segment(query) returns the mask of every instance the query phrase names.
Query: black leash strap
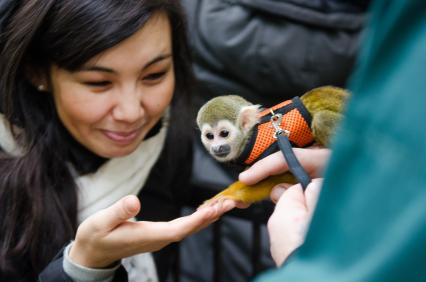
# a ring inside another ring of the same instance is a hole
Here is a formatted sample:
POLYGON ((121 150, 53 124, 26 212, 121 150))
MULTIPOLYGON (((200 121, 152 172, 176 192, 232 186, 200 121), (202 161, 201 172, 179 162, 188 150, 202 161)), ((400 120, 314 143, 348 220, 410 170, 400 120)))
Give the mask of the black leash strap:
POLYGON ((271 123, 275 130, 275 138, 277 138, 277 142, 280 149, 283 154, 286 161, 288 165, 290 171, 296 178, 302 186, 303 189, 305 190, 308 185, 311 181, 309 176, 301 165, 296 157, 288 137, 290 132, 286 131, 281 128, 281 124, 282 114, 274 114, 272 111, 271 123))
POLYGON ((309 176, 301 165, 296 157, 292 147, 288 138, 286 134, 280 133, 282 134, 277 134, 277 142, 279 147, 285 158, 288 165, 290 171, 296 178, 302 186, 304 191, 308 185, 311 181, 309 176))

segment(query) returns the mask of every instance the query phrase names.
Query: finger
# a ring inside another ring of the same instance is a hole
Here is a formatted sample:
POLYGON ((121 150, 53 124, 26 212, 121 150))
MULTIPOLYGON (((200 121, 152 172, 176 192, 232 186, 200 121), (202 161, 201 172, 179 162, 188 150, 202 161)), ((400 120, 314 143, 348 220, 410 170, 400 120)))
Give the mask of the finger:
POLYGON ((251 204, 236 200, 230 199, 225 199, 222 204, 221 210, 220 208, 218 211, 218 212, 220 216, 229 211, 235 208, 243 209, 248 208, 251 204))
POLYGON ((181 217, 171 221, 165 226, 168 230, 165 232, 169 232, 176 241, 179 241, 188 236, 198 231, 211 223, 217 219, 218 210, 214 207, 207 206, 209 207, 204 207, 197 210, 193 213, 187 216, 181 217))
POLYGON ((238 206, 238 202, 230 199, 226 199, 222 202, 221 209, 217 210, 217 215, 220 216, 229 211, 233 209, 238 206))
POLYGON ((294 150, 298 160, 310 177, 314 178, 322 176, 322 171, 326 163, 329 158, 331 150, 326 148, 314 148, 294 148, 294 150))
POLYGON ((250 203, 246 203, 244 202, 231 199, 225 199, 221 201, 220 201, 213 206, 215 208, 216 216, 216 217, 220 217, 221 216, 225 213, 235 208, 243 209, 247 208, 252 204, 250 203))
POLYGON ((279 174, 288 170, 287 164, 281 152, 277 152, 262 159, 255 163, 248 169, 239 174, 239 180, 245 184, 250 185, 254 184, 267 177, 271 175, 275 175, 279 174))
MULTIPOLYGON (((300 209, 301 208, 306 209, 305 198, 302 187, 300 184, 296 184, 289 187, 290 188, 285 188, 284 192, 281 195, 276 203, 276 207, 274 208, 278 209, 282 206, 286 206, 287 209, 290 208, 296 207, 300 209)), ((286 186, 281 186, 284 187, 286 186)))
POLYGON ((277 203, 280 198, 285 191, 288 187, 285 187, 284 184, 281 184, 276 186, 271 190, 270 197, 272 201, 272 202, 277 203))
POLYGON ((90 217, 90 222, 94 222, 93 227, 106 232, 111 230, 120 224, 129 219, 135 216, 139 212, 140 208, 140 203, 138 198, 132 194, 121 199, 115 203, 111 206, 96 213, 90 217))
POLYGON ((236 207, 239 209, 245 209, 249 207, 250 207, 251 203, 247 203, 239 201, 236 202, 236 207))
POLYGON ((312 180, 312 181, 307 187, 305 191, 306 205, 310 214, 315 209, 320 193, 322 186, 323 179, 319 178, 315 179, 312 180))

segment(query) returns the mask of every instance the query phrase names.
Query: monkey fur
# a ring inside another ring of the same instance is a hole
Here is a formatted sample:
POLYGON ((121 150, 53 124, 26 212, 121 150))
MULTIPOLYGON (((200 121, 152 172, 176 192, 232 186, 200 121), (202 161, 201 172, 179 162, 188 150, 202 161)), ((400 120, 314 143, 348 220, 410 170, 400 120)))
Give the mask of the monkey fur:
MULTIPOLYGON (((236 95, 227 95, 213 98, 200 108, 197 117, 197 124, 201 131, 201 139, 204 146, 214 158, 220 162, 236 161, 253 133, 253 129, 259 121, 260 105, 255 105, 236 95)), ((323 146, 328 147, 339 123, 349 94, 346 90, 332 86, 324 86, 310 90, 299 98, 312 118, 310 126, 315 142, 323 146)), ((262 200, 268 197, 272 188, 279 183, 287 183, 294 184, 298 181, 289 171, 280 175, 271 176, 254 185, 249 186, 237 181, 221 192, 203 204, 212 204, 226 199, 230 199, 248 204, 262 200)))

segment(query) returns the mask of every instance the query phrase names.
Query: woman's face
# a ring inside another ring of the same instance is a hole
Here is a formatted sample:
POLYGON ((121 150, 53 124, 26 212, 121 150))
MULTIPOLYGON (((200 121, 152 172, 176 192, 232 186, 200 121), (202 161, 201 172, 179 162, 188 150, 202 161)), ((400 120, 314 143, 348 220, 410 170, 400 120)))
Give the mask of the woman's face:
POLYGON ((134 151, 149 131, 160 119, 171 101, 175 86, 175 79, 172 54, 171 31, 168 18, 165 14, 156 14, 140 30, 126 40, 94 57, 76 71, 71 72, 53 65, 51 69, 51 86, 57 111, 63 124, 75 139, 88 149, 99 156, 107 158, 124 156, 134 151))

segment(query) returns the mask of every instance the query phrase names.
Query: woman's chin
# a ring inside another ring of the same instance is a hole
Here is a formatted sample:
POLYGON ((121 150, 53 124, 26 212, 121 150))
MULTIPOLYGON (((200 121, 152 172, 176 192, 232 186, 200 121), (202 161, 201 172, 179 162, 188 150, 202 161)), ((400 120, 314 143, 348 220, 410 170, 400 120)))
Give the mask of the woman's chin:
POLYGON ((139 143, 129 144, 125 146, 113 145, 105 146, 104 145, 102 149, 97 150, 95 153, 99 156, 105 158, 117 158, 126 156, 132 153, 137 149, 139 143))

